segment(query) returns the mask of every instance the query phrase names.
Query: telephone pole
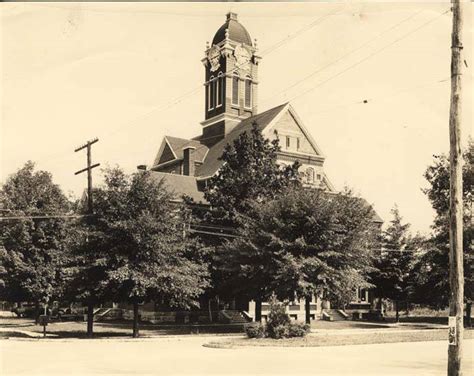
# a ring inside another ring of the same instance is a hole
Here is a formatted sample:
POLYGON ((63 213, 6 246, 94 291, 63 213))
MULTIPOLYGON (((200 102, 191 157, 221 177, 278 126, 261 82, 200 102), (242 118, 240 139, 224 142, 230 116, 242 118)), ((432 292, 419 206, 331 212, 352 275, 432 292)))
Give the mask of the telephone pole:
MULTIPOLYGON (((87 167, 76 172, 75 171, 75 176, 83 172, 87 171, 87 176, 88 186, 87 188, 88 214, 91 215, 93 214, 92 176, 92 169, 101 165, 98 163, 92 165, 91 150, 91 146, 99 141, 96 137, 95 139, 87 142, 83 145, 75 149, 75 153, 85 148, 87 149, 87 167)), ((93 333, 93 316, 94 304, 92 299, 88 302, 87 317, 87 333, 88 337, 92 337, 93 333)))
POLYGON ((91 147, 94 143, 98 142, 98 138, 96 138, 87 142, 83 145, 75 149, 75 153, 87 147, 87 167, 76 172, 75 171, 75 176, 83 172, 87 171, 88 189, 88 214, 93 214, 93 210, 92 187, 92 169, 96 167, 100 166, 100 163, 95 163, 97 164, 92 165, 91 156, 91 147))
POLYGON ((449 224, 450 252, 449 256, 450 264, 449 271, 450 293, 448 363, 447 372, 448 376, 458 376, 462 375, 461 367, 463 342, 463 313, 464 295, 463 252, 463 199, 462 166, 461 134, 462 81, 461 77, 462 63, 462 32, 463 18, 460 0, 452 0, 453 4, 452 10, 453 12, 451 56, 451 95, 449 125, 450 143, 450 212, 449 224))

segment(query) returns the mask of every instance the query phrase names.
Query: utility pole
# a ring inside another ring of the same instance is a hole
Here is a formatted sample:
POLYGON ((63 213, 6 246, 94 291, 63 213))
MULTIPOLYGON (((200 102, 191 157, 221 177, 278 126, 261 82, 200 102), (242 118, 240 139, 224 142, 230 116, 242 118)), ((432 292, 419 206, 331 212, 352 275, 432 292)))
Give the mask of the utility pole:
POLYGON ((450 264, 449 270, 450 292, 448 361, 447 376, 462 376, 461 365, 462 358, 463 328, 464 282, 463 263, 463 200, 462 167, 461 132, 462 82, 461 77, 462 61, 462 30, 463 20, 461 4, 461 0, 452 0, 453 4, 452 10, 453 14, 451 56, 451 95, 449 125, 450 143, 450 215, 449 224, 450 252, 449 256, 450 264))
MULTIPOLYGON (((74 173, 77 175, 83 172, 87 171, 87 175, 88 187, 87 185, 88 195, 87 199, 88 201, 88 215, 92 216, 93 212, 93 208, 92 185, 92 169, 101 165, 98 163, 92 165, 91 151, 91 147, 94 143, 99 142, 97 138, 87 142, 83 145, 75 149, 75 153, 85 148, 87 149, 87 167, 74 173)), ((92 338, 93 332, 93 316, 94 304, 91 296, 91 300, 87 303, 87 336, 92 338)))

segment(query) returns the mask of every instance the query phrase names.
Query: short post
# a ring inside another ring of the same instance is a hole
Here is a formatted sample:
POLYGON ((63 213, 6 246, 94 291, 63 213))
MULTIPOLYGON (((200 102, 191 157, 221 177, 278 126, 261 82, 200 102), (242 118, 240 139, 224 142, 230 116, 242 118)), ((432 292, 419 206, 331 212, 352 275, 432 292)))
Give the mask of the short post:
POLYGON ((49 317, 46 315, 40 315, 39 318, 39 324, 43 326, 43 337, 46 337, 46 326, 48 325, 49 317))

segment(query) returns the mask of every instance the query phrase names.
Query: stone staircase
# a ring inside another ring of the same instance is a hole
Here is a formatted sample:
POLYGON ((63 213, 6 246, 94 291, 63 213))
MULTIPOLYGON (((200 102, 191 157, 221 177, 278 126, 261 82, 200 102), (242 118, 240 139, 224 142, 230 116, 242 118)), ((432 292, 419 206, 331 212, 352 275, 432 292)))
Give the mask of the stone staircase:
POLYGON ((248 322, 248 320, 240 311, 234 310, 223 310, 219 312, 219 321, 228 324, 244 324, 248 322))
POLYGON ((322 315, 323 320, 332 321, 344 321, 348 319, 348 316, 344 311, 336 309, 326 309, 324 310, 323 311, 323 317, 322 315))

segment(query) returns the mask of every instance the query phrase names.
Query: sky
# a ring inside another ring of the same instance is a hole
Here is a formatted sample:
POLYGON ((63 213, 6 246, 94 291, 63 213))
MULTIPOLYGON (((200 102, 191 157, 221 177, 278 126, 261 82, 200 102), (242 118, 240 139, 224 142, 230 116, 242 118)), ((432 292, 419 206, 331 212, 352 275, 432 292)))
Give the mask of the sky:
MULTIPOLYGON (((289 100, 326 156, 325 172, 338 190, 347 186, 368 200, 386 222, 390 221, 390 209, 397 204, 405 221, 411 223, 413 232, 429 232, 434 213, 422 189, 428 185, 422 176, 434 154, 447 153, 449 149, 450 48, 451 16, 449 2, 428 2, 372 3, 335 3, 4 3, 1 8, 1 93, 1 182, 29 160, 36 162, 37 168, 49 171, 65 192, 79 197, 87 183, 85 174, 75 176, 74 172, 86 166, 85 151, 75 153, 74 149, 88 140, 98 137, 92 153, 94 163, 101 162, 101 167, 118 165, 132 173, 139 164, 151 164, 165 134, 185 138, 200 135, 204 111, 204 68, 202 62, 206 44, 225 20, 227 11, 233 11, 256 41, 262 59, 259 66, 259 113, 289 100)), ((466 6, 464 42, 464 52, 467 66, 464 70, 463 144, 472 130, 472 11, 466 6)), ((97 168, 94 172, 94 183, 101 184, 101 173, 97 168)))

